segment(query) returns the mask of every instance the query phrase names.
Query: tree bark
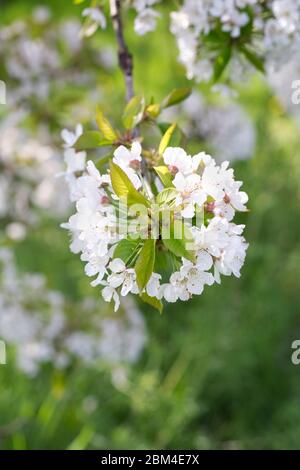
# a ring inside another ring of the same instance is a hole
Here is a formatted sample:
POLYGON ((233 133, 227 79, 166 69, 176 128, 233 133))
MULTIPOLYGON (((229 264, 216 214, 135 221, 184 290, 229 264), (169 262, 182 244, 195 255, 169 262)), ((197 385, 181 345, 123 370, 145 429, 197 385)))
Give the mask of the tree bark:
POLYGON ((123 25, 121 13, 121 0, 110 0, 110 13, 113 25, 116 35, 118 46, 118 55, 119 65, 124 75, 126 90, 126 97, 127 103, 134 96, 133 83, 133 60, 132 56, 127 47, 124 36, 123 25))

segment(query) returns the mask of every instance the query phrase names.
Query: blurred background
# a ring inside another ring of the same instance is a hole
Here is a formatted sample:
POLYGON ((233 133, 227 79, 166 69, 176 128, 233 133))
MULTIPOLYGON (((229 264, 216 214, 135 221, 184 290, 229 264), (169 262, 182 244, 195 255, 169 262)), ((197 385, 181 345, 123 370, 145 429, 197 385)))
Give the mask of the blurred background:
MULTIPOLYGON (((88 39, 80 39, 79 34, 82 25, 81 8, 71 2, 2 0, 0 31, 0 79, 6 83, 6 105, 0 105, 0 337, 6 343, 7 365, 0 365, 0 449, 250 449, 299 449, 300 431, 300 368, 291 363, 291 343, 300 337, 300 299, 299 295, 300 261, 299 213, 300 207, 300 105, 291 105, 291 80, 300 79, 300 60, 269 79, 257 75, 237 89, 234 96, 223 98, 195 85, 192 97, 166 117, 179 119, 187 134, 189 150, 208 150, 219 160, 229 159, 250 198, 250 213, 240 216, 240 223, 246 223, 245 236, 250 245, 241 278, 223 278, 222 285, 207 288, 200 297, 184 304, 168 305, 162 315, 148 307, 128 300, 117 315, 102 301, 99 291, 91 287, 79 257, 69 253, 69 235, 59 227, 73 211, 63 179, 58 176, 64 169, 61 128, 74 129, 79 122, 88 127, 93 121, 96 104, 100 104, 115 124, 119 124, 124 94, 123 78, 117 66, 114 36, 110 26, 88 39)), ((135 91, 160 100, 173 88, 190 85, 177 61, 177 50, 166 21, 159 21, 157 31, 144 37, 135 36, 130 14, 125 34, 134 57, 135 91)))

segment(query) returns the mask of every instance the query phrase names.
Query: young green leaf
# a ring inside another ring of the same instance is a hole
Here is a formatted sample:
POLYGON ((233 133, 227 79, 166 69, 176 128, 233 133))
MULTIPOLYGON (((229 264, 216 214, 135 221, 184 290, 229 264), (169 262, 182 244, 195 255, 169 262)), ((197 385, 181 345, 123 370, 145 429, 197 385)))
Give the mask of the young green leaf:
POLYGON ((157 103, 152 103, 148 105, 146 109, 146 113, 150 115, 151 117, 155 118, 160 114, 161 108, 160 110, 160 105, 157 103))
POLYGON ((148 304, 159 311, 161 314, 163 310, 163 305, 162 301, 154 297, 149 296, 147 293, 143 293, 139 295, 142 301, 148 304))
POLYGON ((241 46, 240 49, 241 51, 251 64, 258 70, 263 73, 265 73, 265 68, 263 59, 257 55, 245 46, 241 46))
POLYGON ((153 168, 159 177, 161 181, 166 188, 173 187, 172 178, 172 176, 167 166, 162 165, 162 166, 155 167, 153 168))
POLYGON ((175 220, 170 227, 170 232, 169 237, 163 238, 163 243, 167 249, 179 257, 183 257, 193 262, 195 261, 195 256, 194 252, 191 248, 191 245, 193 245, 193 237, 190 231, 186 225, 180 220, 175 220))
MULTIPOLYGON (((177 124, 173 130, 172 129, 170 140, 169 138, 168 146, 174 147, 178 147, 181 143, 184 137, 184 135, 182 131, 177 124)), ((164 136, 172 126, 171 124, 167 123, 158 123, 158 126, 163 136, 162 141, 164 137, 164 136)))
POLYGON ((100 108, 98 107, 96 115, 96 119, 98 126, 104 137, 107 140, 111 143, 117 140, 118 137, 116 132, 108 120, 104 115, 100 108))
POLYGON ((166 108, 170 106, 172 106, 181 102, 187 98, 191 93, 191 88, 178 88, 180 89, 175 89, 163 100, 161 104, 162 108, 166 108))
POLYGON ((115 249, 113 257, 122 259, 126 265, 128 264, 131 259, 137 251, 138 248, 141 243, 140 239, 135 240, 131 239, 122 239, 117 245, 115 249))
POLYGON ((215 61, 214 66, 214 81, 215 81, 219 80, 227 66, 230 60, 231 56, 231 48, 229 45, 223 49, 218 56, 215 61))
POLYGON ((145 108, 145 101, 143 96, 134 96, 128 103, 124 111, 122 119, 124 127, 129 130, 133 129, 136 125, 140 123, 143 117, 145 108))
POLYGON ((158 251, 155 262, 154 271, 157 272, 161 272, 163 275, 163 282, 168 282, 169 278, 168 273, 176 271, 179 271, 182 264, 180 260, 171 252, 168 250, 158 250, 158 251))
POLYGON ((154 266, 155 258, 155 253, 156 239, 147 239, 144 244, 141 250, 135 265, 135 268, 137 283, 141 292, 145 288, 152 274, 154 266))
POLYGON ((168 147, 172 136, 176 128, 176 123, 175 123, 171 125, 164 134, 160 142, 158 151, 160 155, 162 155, 167 147, 168 147))
POLYGON ((79 137, 74 146, 75 149, 79 151, 91 149, 99 147, 110 146, 112 142, 106 139, 103 139, 101 133, 97 131, 86 131, 79 137))
POLYGON ((127 198, 128 205, 139 204, 149 207, 150 203, 139 191, 137 191, 128 177, 122 169, 117 165, 110 161, 110 173, 112 186, 116 195, 120 198, 127 198))

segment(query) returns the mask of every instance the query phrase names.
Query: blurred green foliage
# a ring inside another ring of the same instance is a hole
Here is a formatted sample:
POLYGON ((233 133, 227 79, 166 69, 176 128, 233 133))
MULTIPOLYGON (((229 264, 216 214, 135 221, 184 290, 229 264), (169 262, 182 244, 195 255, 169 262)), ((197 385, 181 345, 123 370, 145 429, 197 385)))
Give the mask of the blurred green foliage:
MULTIPOLYGON (((201 297, 188 303, 168 306, 162 316, 150 308, 143 306, 149 334, 148 346, 138 364, 130 369, 128 387, 119 389, 112 385, 108 370, 84 368, 79 364, 64 372, 54 371, 49 365, 33 380, 20 373, 8 362, 7 366, 0 366, 0 449, 65 449, 108 448, 112 449, 191 448, 207 449, 222 448, 244 449, 253 448, 299 448, 300 432, 299 394, 300 390, 300 367, 291 365, 291 342, 300 337, 300 299, 299 295, 300 261, 299 215, 300 203, 299 126, 287 115, 264 84, 255 80, 241 92, 240 100, 254 120, 258 134, 257 149, 253 159, 236 164, 235 171, 250 196, 250 212, 240 220, 247 223, 246 237, 250 244, 241 279, 229 278, 205 291, 201 297)), ((74 299, 95 293, 84 276, 80 259, 68 253, 68 236, 49 220, 15 248, 20 269, 46 273, 50 287, 60 290, 74 299)), ((167 26, 160 20, 157 32, 142 38, 134 36, 131 25, 125 28, 131 50, 134 54, 136 91, 160 100, 173 88, 188 85, 183 71, 176 61, 176 50, 173 39, 167 32, 167 26)), ((121 73, 115 76, 99 75, 103 101, 113 120, 118 124, 124 89, 121 73)), ((5 22, 27 14, 29 2, 4 1, 1 14, 5 22)), ((80 15, 80 8, 66 2, 48 1, 59 15, 80 15)), ((112 32, 98 33, 93 39, 96 48, 113 41, 112 32)))

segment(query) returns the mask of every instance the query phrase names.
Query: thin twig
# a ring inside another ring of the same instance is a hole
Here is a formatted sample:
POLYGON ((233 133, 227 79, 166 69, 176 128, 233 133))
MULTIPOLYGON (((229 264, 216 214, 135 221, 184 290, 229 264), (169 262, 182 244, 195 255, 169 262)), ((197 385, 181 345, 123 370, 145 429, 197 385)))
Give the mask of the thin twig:
POLYGON ((119 65, 124 74, 126 89, 126 97, 127 103, 134 96, 133 85, 133 60, 131 55, 126 44, 124 36, 122 19, 121 14, 121 0, 110 0, 110 13, 112 20, 113 25, 116 35, 118 46, 118 53, 119 65))
MULTIPOLYGON (((134 95, 133 78, 133 57, 129 51, 125 40, 123 26, 122 18, 121 5, 122 0, 110 0, 110 14, 112 21, 114 30, 116 35, 118 46, 118 53, 119 65, 124 75, 126 88, 126 101, 129 102, 134 95)), ((141 164, 142 168, 142 173, 144 177, 151 181, 147 167, 144 157, 141 164)), ((132 133, 132 137, 136 138, 139 136, 139 132, 138 128, 135 128, 132 133)))

